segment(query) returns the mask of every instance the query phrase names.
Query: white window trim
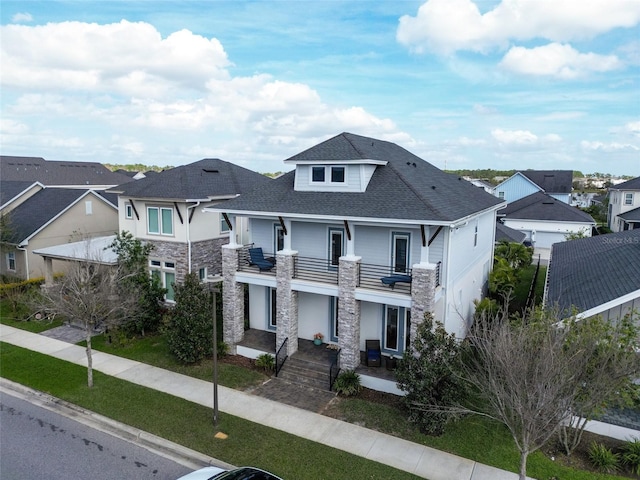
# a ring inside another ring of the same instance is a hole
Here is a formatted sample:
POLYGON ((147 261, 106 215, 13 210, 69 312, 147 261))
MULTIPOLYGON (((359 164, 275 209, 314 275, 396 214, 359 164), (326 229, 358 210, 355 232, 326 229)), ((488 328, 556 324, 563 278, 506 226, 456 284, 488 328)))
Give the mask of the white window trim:
POLYGON ((390 266, 393 272, 393 273, 406 274, 410 271, 411 238, 410 233, 406 232, 391 232, 391 239, 390 266), (405 271, 403 272, 396 270, 396 240, 402 238, 407 239, 406 254, 405 271))
POLYGON ((173 223, 174 213, 174 209, 171 207, 151 206, 147 206, 147 234, 152 235, 157 235, 171 237, 169 236, 174 236, 174 227, 173 223), (171 233, 163 233, 164 227, 162 212, 166 210, 171 212, 171 233), (158 214, 158 232, 154 232, 150 231, 150 217, 149 212, 152 210, 157 210, 158 214))
POLYGON ((126 219, 133 219, 133 207, 131 203, 128 202, 124 204, 125 218, 126 219))
MULTIPOLYGON (((172 274, 174 277, 174 285, 175 283, 175 262, 156 259, 149 259, 149 274, 152 275, 156 272, 158 272, 160 276, 160 281, 163 288, 169 289, 166 274, 172 274)), ((166 292, 164 300, 169 303, 175 303, 174 299, 167 298, 166 292)))
POLYGON ((345 185, 347 182, 347 170, 348 170, 346 165, 313 165, 310 167, 309 178, 309 185, 345 185), (313 181, 313 168, 324 168, 324 181, 313 181), (343 181, 332 181, 332 174, 334 168, 342 168, 344 172, 343 181))
POLYGON ((6 255, 6 262, 7 270, 15 272, 16 270, 16 263, 15 252, 7 252, 6 255), (13 268, 11 267, 11 263, 13 263, 13 268))
POLYGON ((624 205, 627 206, 633 205, 634 199, 634 194, 631 192, 629 192, 624 194, 624 205), (628 198, 631 200, 627 201, 627 199, 628 198))

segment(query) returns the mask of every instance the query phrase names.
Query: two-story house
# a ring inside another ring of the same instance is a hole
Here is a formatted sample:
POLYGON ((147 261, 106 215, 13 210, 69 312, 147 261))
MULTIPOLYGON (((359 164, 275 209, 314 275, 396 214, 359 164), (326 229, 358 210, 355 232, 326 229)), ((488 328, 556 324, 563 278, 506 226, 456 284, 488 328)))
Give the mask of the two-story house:
POLYGON ((609 200, 607 220, 609 228, 614 232, 629 230, 640 228, 640 177, 637 177, 609 188, 609 200))
POLYGON ((206 211, 223 214, 229 220, 230 242, 222 248, 224 287, 224 338, 235 354, 245 334, 245 313, 251 329, 274 333, 275 343, 270 351, 274 352, 284 346, 288 355, 296 353, 300 339, 312 339, 319 332, 326 342, 337 346, 342 369, 359 367, 366 340, 379 340, 383 355, 402 356, 427 311, 458 337, 464 337, 471 322, 474 309, 473 300, 482 298, 492 264, 497 210, 505 203, 456 175, 447 174, 396 144, 344 132, 284 161, 294 169, 266 185, 206 211), (242 244, 234 233, 238 228, 238 217, 248 217, 251 246, 242 244))
MULTIPOLYGON (((154 246, 149 265, 150 273, 159 277, 163 285, 168 291, 166 297, 167 301, 173 301, 173 284, 182 282, 186 273, 197 272, 202 280, 221 273, 220 247, 229 241, 229 231, 226 223, 220 215, 203 214, 202 208, 219 204, 253 189, 265 187, 270 181, 268 177, 231 163, 218 159, 204 159, 193 163, 174 168, 113 188, 109 192, 118 193, 119 231, 129 231, 133 236, 154 246)), ((234 232, 233 241, 243 241, 247 228, 241 227, 234 232)))
POLYGON ((534 193, 542 192, 562 202, 569 204, 571 199, 573 172, 570 170, 525 170, 517 172, 513 175, 495 186, 493 190, 494 195, 510 203, 514 202, 534 193))

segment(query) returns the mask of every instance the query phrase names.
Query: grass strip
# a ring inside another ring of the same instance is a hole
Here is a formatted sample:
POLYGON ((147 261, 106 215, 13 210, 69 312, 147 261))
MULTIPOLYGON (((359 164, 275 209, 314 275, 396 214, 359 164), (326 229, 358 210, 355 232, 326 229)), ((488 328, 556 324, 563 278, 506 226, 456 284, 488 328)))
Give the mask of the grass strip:
POLYGON ((306 480, 322 478, 378 479, 418 479, 414 475, 317 443, 223 413, 220 417, 219 429, 230 436, 224 441, 214 438, 211 409, 176 397, 96 372, 94 372, 95 387, 89 389, 86 385, 86 368, 5 343, 0 343, 0 373, 3 377, 75 404, 105 416, 154 434, 226 462, 237 465, 254 465, 271 471, 284 478, 306 480))

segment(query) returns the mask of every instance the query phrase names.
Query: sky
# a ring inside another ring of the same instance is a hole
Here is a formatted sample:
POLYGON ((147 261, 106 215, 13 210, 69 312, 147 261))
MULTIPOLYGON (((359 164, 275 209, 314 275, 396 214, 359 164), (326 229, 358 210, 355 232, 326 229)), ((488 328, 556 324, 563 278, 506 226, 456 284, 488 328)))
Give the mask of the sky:
POLYGON ((349 132, 394 142, 441 169, 563 169, 640 176, 640 0, 381 0, 212 1, 1 1, 0 13, 0 153, 59 160, 167 166, 183 165, 205 158, 220 158, 262 173, 289 170, 281 161, 340 133, 349 132))

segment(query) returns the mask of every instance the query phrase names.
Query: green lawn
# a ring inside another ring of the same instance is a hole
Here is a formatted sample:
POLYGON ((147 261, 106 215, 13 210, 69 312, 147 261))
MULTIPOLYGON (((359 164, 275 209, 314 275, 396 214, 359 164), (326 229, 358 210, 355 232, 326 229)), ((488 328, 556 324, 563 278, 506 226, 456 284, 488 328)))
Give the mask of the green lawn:
POLYGON ((8 299, 5 298, 0 300, 0 323, 15 327, 35 333, 38 333, 63 324, 62 319, 56 319, 51 322, 45 321, 38 321, 31 317, 31 310, 25 305, 20 303, 14 307, 8 299))
POLYGON ((226 462, 237 465, 253 465, 272 471, 286 479, 315 480, 322 478, 376 479, 385 480, 417 479, 419 477, 313 442, 226 414, 220 414, 219 430, 229 435, 226 440, 215 439, 211 409, 156 391, 95 372, 95 385, 92 389, 86 388, 86 368, 7 344, 1 344, 0 361, 0 374, 4 377, 132 426, 152 433, 226 462))

